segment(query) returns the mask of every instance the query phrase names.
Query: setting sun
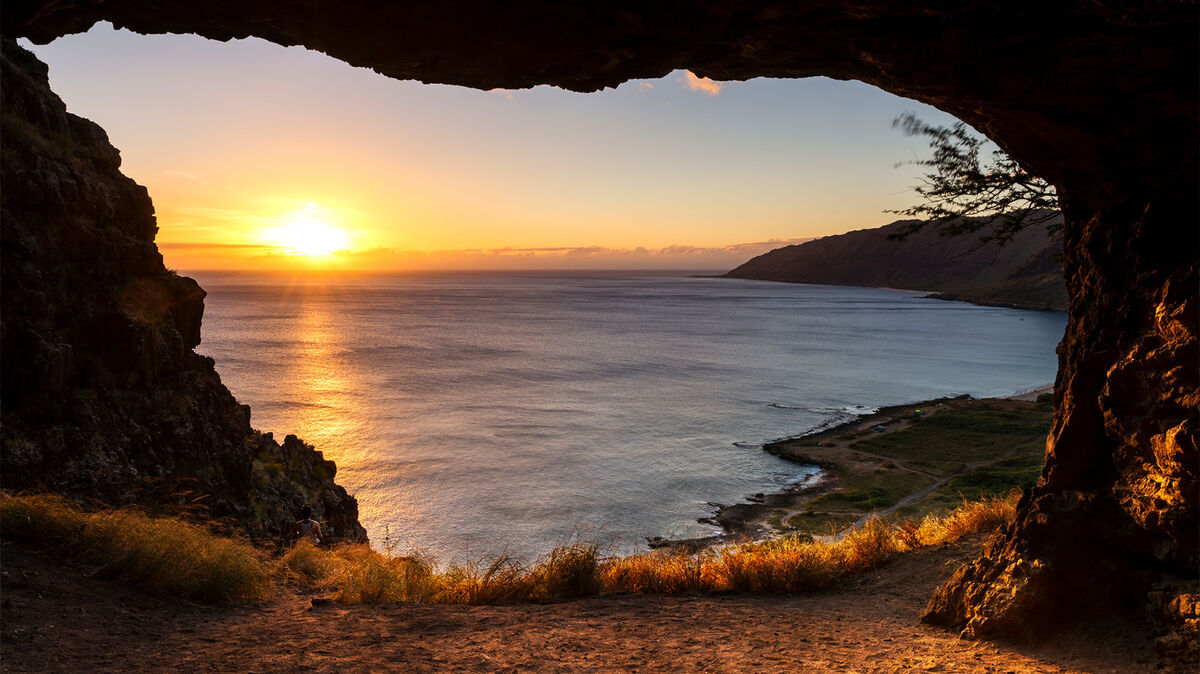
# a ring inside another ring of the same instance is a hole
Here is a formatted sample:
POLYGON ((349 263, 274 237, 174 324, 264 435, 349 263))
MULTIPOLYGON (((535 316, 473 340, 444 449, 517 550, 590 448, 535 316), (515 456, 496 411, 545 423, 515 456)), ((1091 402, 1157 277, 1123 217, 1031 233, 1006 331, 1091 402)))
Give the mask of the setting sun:
POLYGON ((330 224, 325 217, 324 210, 314 205, 310 205, 304 209, 284 217, 281 222, 281 226, 264 232, 264 238, 283 248, 290 254, 314 257, 327 256, 348 246, 349 242, 346 232, 330 224))

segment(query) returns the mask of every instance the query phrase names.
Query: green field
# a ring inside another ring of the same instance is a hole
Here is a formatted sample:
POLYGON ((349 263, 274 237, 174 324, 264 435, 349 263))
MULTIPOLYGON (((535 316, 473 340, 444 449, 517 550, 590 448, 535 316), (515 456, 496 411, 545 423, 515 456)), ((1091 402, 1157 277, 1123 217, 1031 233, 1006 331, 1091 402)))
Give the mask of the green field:
POLYGON ((1001 410, 981 401, 970 406, 926 417, 919 416, 909 417, 913 423, 909 428, 882 435, 867 436, 852 443, 851 448, 891 458, 913 468, 944 476, 959 472, 970 464, 993 459, 1031 441, 1041 446, 1049 429, 1051 410, 1032 405, 1026 410, 1001 410))
MULTIPOLYGON (((800 513, 779 513, 770 522, 779 530, 823 534, 844 527, 865 514, 893 506, 903 498, 942 479, 950 478, 949 483, 914 503, 902 507, 887 516, 892 519, 918 519, 927 514, 946 514, 964 501, 1032 487, 1042 471, 1044 444, 1052 419, 1052 396, 1044 395, 1035 403, 973 401, 955 402, 950 409, 931 414, 908 414, 869 422, 887 427, 905 421, 909 426, 884 433, 867 430, 834 430, 831 440, 842 442, 843 460, 824 454, 838 487, 832 492, 813 498, 800 513)), ((810 438, 797 442, 797 447, 816 447, 818 442, 810 438)))

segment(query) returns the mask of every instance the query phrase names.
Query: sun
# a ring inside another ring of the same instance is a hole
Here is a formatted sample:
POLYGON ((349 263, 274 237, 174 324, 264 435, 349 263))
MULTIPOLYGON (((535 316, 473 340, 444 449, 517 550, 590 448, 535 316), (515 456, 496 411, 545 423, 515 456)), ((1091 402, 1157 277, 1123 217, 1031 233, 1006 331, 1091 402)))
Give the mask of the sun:
POLYGON ((346 232, 332 225, 314 209, 307 208, 285 216, 280 227, 270 232, 270 237, 289 254, 313 257, 324 257, 347 248, 349 241, 346 232))
POLYGON ((283 245, 295 253, 310 256, 326 256, 345 247, 347 241, 345 233, 324 223, 318 222, 297 222, 283 228, 280 233, 283 245))

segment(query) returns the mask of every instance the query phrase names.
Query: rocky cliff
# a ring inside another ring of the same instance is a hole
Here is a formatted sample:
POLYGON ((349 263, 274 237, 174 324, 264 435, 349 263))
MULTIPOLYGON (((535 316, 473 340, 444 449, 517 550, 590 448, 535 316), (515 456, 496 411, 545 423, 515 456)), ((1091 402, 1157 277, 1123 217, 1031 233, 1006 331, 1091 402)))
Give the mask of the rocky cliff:
MULTIPOLYGON (((1155 580, 1173 572, 1194 580, 1200 563, 1200 462, 1197 409, 1200 368, 1196 330, 1200 269, 1200 167, 1199 19, 1193 1, 1096 1, 1089 2, 830 0, 790 3, 762 0, 558 2, 553 0, 476 0, 382 3, 371 0, 185 0, 148 3, 135 0, 9 0, 0 19, 3 34, 45 41, 106 20, 135 31, 193 33, 220 40, 254 35, 285 45, 301 44, 392 77, 492 88, 552 84, 583 92, 684 68, 717 79, 824 76, 862 81, 935 106, 967 122, 1057 189, 1064 214, 1063 254, 1069 299, 1068 327, 1060 348, 1055 417, 1041 480, 1019 506, 1017 522, 940 590, 927 618, 974 635, 1048 630, 1065 619, 1093 615, 1096 606, 1145 602, 1155 580)), ((47 309, 70 324, 71 293, 88 285, 56 287, 58 271, 49 258, 30 267, 29 288, 46 288, 47 309)), ((88 269, 129 264, 122 251, 97 248, 92 255, 66 260, 68 282, 88 281, 88 269)), ((20 351, 49 376, 68 361, 56 340, 20 351)), ((26 210, 27 228, 53 228, 45 237, 71 239, 70 228, 39 213, 53 206, 41 203, 26 210)), ((1160 583, 1156 603, 1194 607, 1196 601, 1160 583)), ((30 149, 26 162, 56 161, 53 141, 30 149)), ((54 439, 56 422, 52 419, 22 421, 31 432, 54 439)), ((5 331, 27 324, 36 334, 39 317, 30 308, 5 331)), ((59 190, 55 172, 37 174, 40 191, 59 190)), ((136 373, 135 359, 112 371, 120 379, 136 373)), ((80 218, 107 218, 103 202, 80 218)))
POLYGON ((1027 228, 1002 247, 994 242, 981 244, 976 236, 942 237, 930 226, 901 240, 890 239, 913 221, 898 221, 878 228, 858 230, 769 251, 728 272, 724 277, 802 283, 883 287, 934 291, 938 297, 992 305, 1041 310, 1067 311, 1067 292, 1061 266, 1061 240, 1048 235, 1043 226, 1027 228))
POLYGON ((157 229, 152 203, 145 189, 120 173, 120 156, 100 127, 70 113, 48 87, 46 66, 11 40, 4 39, 0 62, 3 92, 0 223, 0 353, 2 418, 0 472, 5 490, 48 489, 110 503, 137 501, 158 506, 170 503, 217 518, 228 518, 255 536, 274 536, 292 523, 299 508, 309 502, 342 536, 363 537, 354 499, 333 481, 337 467, 291 435, 282 444, 250 428, 250 408, 238 404, 221 382, 211 360, 192 351, 200 341, 204 292, 194 281, 166 270, 154 242, 157 229))

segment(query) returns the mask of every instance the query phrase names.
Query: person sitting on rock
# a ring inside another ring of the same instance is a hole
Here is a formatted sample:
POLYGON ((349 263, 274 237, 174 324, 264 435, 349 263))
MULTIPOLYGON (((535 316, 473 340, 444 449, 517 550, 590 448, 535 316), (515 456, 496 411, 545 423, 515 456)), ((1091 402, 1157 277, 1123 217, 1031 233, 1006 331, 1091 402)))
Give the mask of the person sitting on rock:
POLYGON ((312 512, 312 506, 306 505, 302 509, 300 514, 301 518, 293 527, 290 538, 293 542, 297 542, 302 539, 307 537, 313 545, 319 545, 321 541, 321 531, 320 524, 311 518, 312 512))

